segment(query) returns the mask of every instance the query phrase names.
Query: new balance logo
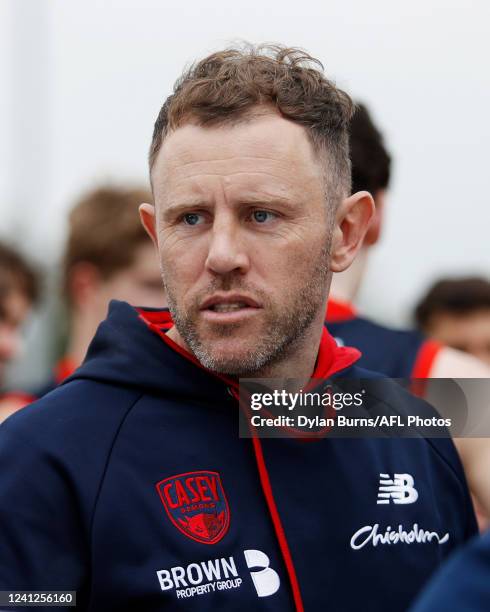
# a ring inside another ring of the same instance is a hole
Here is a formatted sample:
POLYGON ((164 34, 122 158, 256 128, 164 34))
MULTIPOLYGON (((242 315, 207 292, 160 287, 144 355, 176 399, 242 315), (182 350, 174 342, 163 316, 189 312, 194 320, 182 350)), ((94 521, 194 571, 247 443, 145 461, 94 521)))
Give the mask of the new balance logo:
POLYGON ((402 474, 394 474, 392 480, 388 474, 380 473, 380 477, 377 504, 389 504, 391 500, 395 504, 410 504, 415 502, 418 498, 418 493, 414 486, 414 480, 412 476, 406 473, 402 474))

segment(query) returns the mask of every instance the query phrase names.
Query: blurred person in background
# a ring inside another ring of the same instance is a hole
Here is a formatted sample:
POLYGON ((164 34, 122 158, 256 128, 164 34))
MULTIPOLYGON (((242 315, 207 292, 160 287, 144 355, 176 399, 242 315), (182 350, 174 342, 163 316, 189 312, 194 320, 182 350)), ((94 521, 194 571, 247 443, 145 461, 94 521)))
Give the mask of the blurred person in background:
POLYGON ((481 537, 475 538, 460 551, 453 555, 432 578, 416 600, 414 606, 410 608, 410 612, 437 612, 441 610, 445 612, 482 612, 490 610, 490 531, 481 537))
MULTIPOLYGON (((359 103, 350 124, 350 141, 352 168, 352 192, 366 190, 372 194, 375 204, 375 211, 361 249, 351 267, 339 274, 334 274, 328 304, 326 323, 329 330, 339 343, 359 348, 362 353, 360 362, 363 367, 377 371, 394 378, 490 378, 490 368, 479 359, 443 344, 445 338, 440 336, 436 342, 420 330, 394 329, 381 325, 359 314, 353 304, 361 285, 367 265, 370 249, 378 243, 381 235, 391 172, 391 158, 385 146, 382 134, 375 125, 366 107, 359 103)), ((490 471, 490 444, 488 438, 466 438, 455 439, 474 498, 480 530, 487 528, 490 514, 490 489, 488 475, 490 471)), ((473 400, 468 396, 471 407, 479 405, 479 399, 473 400)), ((487 286, 486 305, 490 304, 487 286)), ((465 393, 470 394, 470 389, 465 389, 465 393)), ((490 339, 490 329, 486 335, 490 339)))
POLYGON ((130 188, 110 186, 101 186, 83 195, 70 213, 67 241, 62 263, 63 294, 68 308, 69 326, 65 355, 56 364, 52 378, 34 393, 39 397, 45 394, 70 375, 83 361, 89 344, 100 322, 106 317, 109 301, 113 299, 125 301, 133 305, 163 308, 166 304, 158 262, 152 243, 139 220, 138 207, 143 201, 151 201, 151 194, 142 188, 130 188))
POLYGON ((370 249, 378 243, 381 236, 391 172, 391 158, 385 146, 382 134, 375 125, 366 106, 358 104, 350 125, 350 139, 352 170, 352 192, 366 190, 372 194, 375 204, 375 212, 361 250, 352 266, 342 273, 333 275, 327 313, 327 324, 330 331, 341 343, 359 348, 363 354, 361 362, 364 367, 398 378, 489 377, 490 370, 477 359, 430 339, 419 330, 395 329, 380 325, 360 315, 353 304, 360 288, 368 262, 370 249))
POLYGON ((32 307, 39 301, 39 279, 33 267, 14 249, 0 242, 0 423, 10 414, 30 401, 32 397, 19 393, 6 393, 5 388, 6 383, 5 372, 7 365, 18 356, 22 345, 22 327, 32 307))
POLYGON ((432 286, 420 301, 415 310, 415 318, 419 328, 426 334, 447 345, 475 356, 490 365, 490 283, 487 279, 475 277, 441 279, 432 286))

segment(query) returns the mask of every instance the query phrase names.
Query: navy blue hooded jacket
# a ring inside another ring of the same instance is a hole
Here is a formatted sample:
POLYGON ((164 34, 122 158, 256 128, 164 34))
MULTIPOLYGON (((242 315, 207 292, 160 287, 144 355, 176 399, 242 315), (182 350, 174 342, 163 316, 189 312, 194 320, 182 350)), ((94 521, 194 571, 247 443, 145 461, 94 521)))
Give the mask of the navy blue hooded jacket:
MULTIPOLYGON (((79 609, 95 611, 126 610, 246 611, 339 610, 403 611, 447 555, 477 530, 462 467, 449 439, 320 439, 312 442, 294 438, 261 440, 238 438, 238 406, 234 381, 214 376, 164 336, 166 313, 136 311, 127 304, 115 302, 92 342, 84 365, 61 387, 8 419, 0 428, 0 590, 77 590, 79 609)), ((352 349, 338 348, 325 330, 314 376, 327 378, 333 375, 367 378, 370 374, 351 365, 357 354, 352 349)), ((402 412, 421 402, 393 383, 387 400, 402 412)))

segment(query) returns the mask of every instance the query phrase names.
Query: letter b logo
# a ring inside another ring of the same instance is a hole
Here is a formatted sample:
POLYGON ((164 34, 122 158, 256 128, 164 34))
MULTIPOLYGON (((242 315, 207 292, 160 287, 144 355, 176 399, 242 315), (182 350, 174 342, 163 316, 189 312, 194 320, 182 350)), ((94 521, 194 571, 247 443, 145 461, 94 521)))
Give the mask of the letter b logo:
POLYGON ((414 485, 414 479, 410 474, 404 473, 395 473, 392 480, 388 474, 380 473, 380 477, 377 504, 389 504, 391 500, 395 504, 411 504, 418 500, 418 493, 414 485))
POLYGON ((272 595, 277 592, 280 586, 280 578, 276 571, 269 567, 270 562, 268 556, 264 553, 258 550, 251 549, 243 551, 247 565, 250 570, 256 570, 250 572, 258 597, 266 597, 272 595))
POLYGON ((410 504, 415 502, 418 498, 418 493, 414 486, 414 481, 413 477, 409 474, 395 474, 394 477, 395 484, 398 488, 398 495, 393 495, 395 504, 410 504))

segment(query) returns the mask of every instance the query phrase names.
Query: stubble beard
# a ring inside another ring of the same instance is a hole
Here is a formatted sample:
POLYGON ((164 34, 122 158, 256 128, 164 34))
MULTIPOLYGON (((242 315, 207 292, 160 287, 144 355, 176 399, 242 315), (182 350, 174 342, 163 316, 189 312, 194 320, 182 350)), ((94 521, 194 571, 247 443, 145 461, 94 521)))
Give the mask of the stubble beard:
MULTIPOLYGON (((218 278, 206 290, 204 295, 208 296, 215 291, 244 291, 260 299, 264 312, 262 329, 254 347, 246 354, 222 356, 214 354, 210 341, 204 341, 199 331, 197 323, 201 298, 197 298, 193 306, 185 312, 177 303, 174 289, 165 273, 162 273, 170 311, 178 332, 194 355, 204 367, 214 372, 231 376, 248 377, 265 376, 270 368, 287 359, 300 345, 305 333, 312 324, 323 304, 328 276, 330 256, 330 236, 327 244, 316 259, 311 271, 304 274, 305 282, 299 287, 280 305, 274 305, 265 293, 249 286, 241 280, 239 274, 229 277, 218 278)), ((213 332, 217 338, 233 337, 233 333, 241 327, 242 323, 213 326, 213 332)))

